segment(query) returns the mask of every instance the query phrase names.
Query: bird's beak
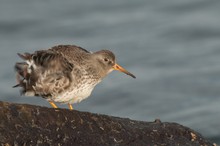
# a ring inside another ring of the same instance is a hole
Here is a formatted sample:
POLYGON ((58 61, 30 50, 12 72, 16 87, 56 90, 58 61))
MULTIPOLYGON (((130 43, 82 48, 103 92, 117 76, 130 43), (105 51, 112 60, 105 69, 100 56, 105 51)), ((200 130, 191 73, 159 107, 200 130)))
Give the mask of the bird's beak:
POLYGON ((114 70, 117 70, 122 72, 134 78, 137 78, 135 76, 122 67, 120 65, 116 64, 113 66, 114 70))

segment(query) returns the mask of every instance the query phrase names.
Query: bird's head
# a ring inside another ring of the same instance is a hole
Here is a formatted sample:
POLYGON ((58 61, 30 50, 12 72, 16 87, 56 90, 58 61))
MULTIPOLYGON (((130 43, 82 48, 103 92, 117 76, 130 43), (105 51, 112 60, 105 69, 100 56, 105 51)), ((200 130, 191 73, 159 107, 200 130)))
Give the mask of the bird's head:
POLYGON ((98 51, 94 53, 96 59, 98 60, 99 64, 99 65, 102 69, 104 74, 106 75, 113 71, 113 70, 117 70, 122 72, 134 78, 136 78, 133 74, 129 72, 125 69, 116 63, 116 59, 114 54, 110 51, 108 50, 100 50, 102 51, 98 51))

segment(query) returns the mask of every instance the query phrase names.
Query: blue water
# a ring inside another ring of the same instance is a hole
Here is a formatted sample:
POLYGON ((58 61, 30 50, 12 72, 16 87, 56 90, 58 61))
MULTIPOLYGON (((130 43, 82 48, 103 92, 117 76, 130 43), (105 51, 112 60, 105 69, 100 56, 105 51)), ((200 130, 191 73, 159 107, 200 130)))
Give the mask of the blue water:
MULTIPOLYGON (((42 0, 34 1, 22 0, 18 1, 6 0, 2 0, 0 7, 0 42, 1 46, 0 61, 0 92, 1 90, 0 100, 19 103, 25 103, 46 106, 50 106, 45 100, 38 97, 21 97, 18 89, 11 88, 15 83, 15 75, 13 69, 14 63, 20 60, 15 53, 32 52, 38 49, 45 49, 58 44, 75 44, 92 51, 108 48, 116 54, 118 63, 137 76, 137 80, 116 71, 112 73, 100 84, 95 89, 91 96, 86 100, 73 106, 78 110, 111 115, 146 121, 153 121, 155 118, 159 118, 163 121, 176 122, 200 132, 204 136, 210 139, 214 142, 220 143, 220 26, 220 1, 216 0, 209 1, 205 0, 186 0, 182 1, 174 0, 159 0, 155 1, 149 0, 126 0, 122 1, 114 0, 109 1, 97 0, 90 1, 82 0, 78 1, 42 0)), ((65 104, 59 106, 66 108, 65 104)))

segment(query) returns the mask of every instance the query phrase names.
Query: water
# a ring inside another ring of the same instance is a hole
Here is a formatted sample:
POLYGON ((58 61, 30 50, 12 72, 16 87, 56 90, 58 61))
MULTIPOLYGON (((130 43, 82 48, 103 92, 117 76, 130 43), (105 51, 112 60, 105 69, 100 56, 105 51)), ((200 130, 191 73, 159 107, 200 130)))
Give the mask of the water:
MULTIPOLYGON (((110 75, 100 84, 96 88, 90 97, 79 104, 73 105, 77 110, 86 111, 123 117, 139 120, 151 121, 159 117, 162 121, 177 122, 191 128, 199 132, 204 136, 218 143, 220 142, 220 45, 220 28, 219 9, 220 1, 214 0, 210 1, 202 0, 187 0, 183 1, 169 0, 165 1, 161 0, 156 1, 144 0, 132 0, 120 1, 116 0, 108 1, 97 0, 89 1, 82 0, 78 1, 41 0, 35 1, 19 0, 21 1, 3 0, 0 6, 0 42, 1 46, 0 63, 1 68, 0 79, 0 92, 1 90, 0 100, 19 103, 25 103, 46 106, 50 106, 45 100, 35 97, 20 97, 18 89, 11 88, 15 83, 13 67, 15 62, 20 60, 16 55, 17 52, 32 52, 38 49, 44 49, 59 44, 75 44, 92 51, 108 48, 114 52, 118 59, 118 63, 137 76, 137 80, 115 71, 110 75)), ((65 104, 59 106, 66 108, 65 104)))

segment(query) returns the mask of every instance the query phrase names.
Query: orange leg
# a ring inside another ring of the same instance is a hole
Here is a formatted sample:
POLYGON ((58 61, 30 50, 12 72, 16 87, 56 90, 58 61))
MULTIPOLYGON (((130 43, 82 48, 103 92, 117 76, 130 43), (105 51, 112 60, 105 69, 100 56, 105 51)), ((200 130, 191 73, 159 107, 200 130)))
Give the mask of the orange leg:
POLYGON ((54 102, 50 101, 49 100, 50 105, 54 108, 59 108, 57 106, 54 102))
POLYGON ((73 109, 72 105, 68 103, 68 106, 70 110, 74 110, 73 109))

